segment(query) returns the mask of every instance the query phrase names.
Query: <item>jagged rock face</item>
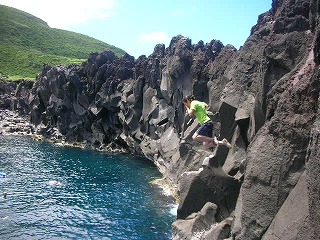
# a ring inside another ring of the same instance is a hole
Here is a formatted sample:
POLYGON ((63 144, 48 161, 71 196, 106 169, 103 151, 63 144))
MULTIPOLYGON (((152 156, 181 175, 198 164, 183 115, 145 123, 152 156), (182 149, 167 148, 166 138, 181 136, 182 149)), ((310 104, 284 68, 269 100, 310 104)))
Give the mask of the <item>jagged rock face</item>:
MULTIPOLYGON (((320 212, 320 193, 319 189, 320 179, 319 175, 320 167, 319 161, 320 157, 319 145, 320 131, 319 133, 320 126, 319 115, 319 109, 318 113, 317 121, 314 123, 311 134, 311 139, 309 147, 309 154, 307 158, 307 173, 308 195, 309 219, 306 220, 307 224, 306 231, 303 232, 307 234, 311 237, 308 239, 320 239, 320 231, 318 226, 319 222, 320 212)), ((319 108, 320 110, 320 102, 319 104, 319 108)))
POLYGON ((7 81, 0 79, 0 109, 13 110, 17 110, 20 114, 25 115, 29 113, 30 109, 29 110, 29 105, 28 98, 30 94, 30 89, 31 89, 33 85, 33 81, 27 81, 23 80, 17 81, 7 81))
MULTIPOLYGON (((317 118, 312 127, 311 132, 310 140, 306 162, 307 185, 308 187, 308 210, 307 214, 308 216, 305 222, 305 226, 303 230, 301 230, 301 235, 299 239, 303 239, 306 235, 310 239, 320 239, 320 230, 319 226, 320 212, 320 179, 319 175, 320 167, 320 153, 319 148, 320 144, 319 140, 320 136, 320 98, 318 98, 318 107, 317 118)), ((320 1, 316 0, 311 0, 311 10, 310 19, 312 23, 313 32, 315 33, 314 46, 314 58, 317 65, 317 70, 314 75, 315 80, 319 85, 320 73, 319 69, 320 57, 319 53, 320 45, 320 1)))
POLYGON ((3 80, 0 80, 0 91, 1 97, 0 104, 0 108, 5 109, 12 109, 14 108, 14 104, 12 100, 14 97, 14 92, 16 88, 16 83, 13 82, 7 83, 3 80))
POLYGON ((203 165, 202 170, 186 172, 182 174, 179 182, 180 196, 180 204, 178 208, 177 215, 177 219, 185 219, 193 213, 198 211, 208 202, 212 202, 218 205, 216 220, 220 222, 224 219, 230 216, 235 207, 239 192, 240 186, 241 185, 239 181, 225 173, 219 164, 217 157, 213 158, 209 158, 205 159, 210 162, 211 160, 210 166, 203 165))
POLYGON ((30 124, 28 114, 30 110, 28 100, 33 83, 32 81, 9 81, 0 79, 0 134, 19 134, 23 135, 28 134, 33 134, 34 130, 32 124, 30 124))
POLYGON ((71 66, 66 68, 45 66, 36 83, 32 94, 31 113, 32 121, 36 124, 44 123, 46 126, 57 127, 68 141, 86 141, 90 144, 100 146, 114 143, 138 154, 146 156, 157 164, 164 174, 174 182, 186 168, 192 169, 200 166, 200 160, 187 166, 181 161, 180 153, 186 155, 179 150, 182 129, 185 113, 181 98, 192 93, 203 99, 208 99, 209 92, 206 86, 209 78, 209 66, 224 48, 221 42, 214 40, 207 44, 201 42, 192 46, 190 39, 180 36, 173 38, 169 47, 165 50, 164 45, 157 45, 154 53, 147 58, 143 55, 135 61, 130 55, 119 59, 112 53, 108 51, 100 54, 92 54, 87 61, 80 67, 71 66))
POLYGON ((262 239, 285 239, 289 230, 291 239, 319 239, 319 150, 319 62, 319 31, 319 0, 274 0, 271 10, 259 16, 257 25, 253 26, 250 36, 239 51, 229 45, 223 46, 221 42, 214 40, 206 44, 202 42, 192 45, 191 40, 182 36, 174 36, 168 48, 160 44, 156 46, 153 54, 136 59, 127 55, 119 59, 112 52, 93 53, 82 66, 56 67, 44 66, 43 72, 39 75, 30 95, 22 87, 18 94, 23 95, 20 106, 30 107, 31 121, 39 126, 47 126, 40 131, 49 136, 56 127, 66 140, 83 142, 101 148, 109 145, 142 155, 153 161, 166 178, 177 185, 181 200, 178 210, 179 222, 175 224, 176 238, 186 239, 194 237, 201 239, 218 239, 232 237, 239 240, 262 239), (219 112, 220 135, 232 141, 233 149, 229 150, 220 148, 214 161, 206 158, 210 153, 190 139, 197 126, 197 121, 186 120, 181 98, 192 93, 200 100, 208 102, 212 112, 219 112), (199 213, 208 202, 212 203, 216 213, 211 224, 207 217, 203 218, 199 213), (284 212, 290 211, 290 204, 300 209, 299 214, 290 213, 286 219, 284 212), (227 234, 218 227, 219 223, 227 228, 227 234), (198 170, 204 164, 203 159, 207 159, 204 171, 198 170), (283 223, 282 228, 278 227, 279 221, 283 223), (292 223, 297 227, 292 231, 292 223))
MULTIPOLYGON (((242 226, 241 230, 234 228, 236 239, 261 239, 279 210, 299 180, 301 175, 305 170, 305 162, 311 129, 317 115, 319 89, 316 69, 317 67, 314 61, 314 34, 310 31, 309 18, 309 7, 310 1, 274 1, 272 10, 259 17, 260 25, 255 26, 251 35, 245 45, 239 55, 250 68, 244 66, 236 61, 234 69, 239 66, 242 70, 235 71, 228 74, 231 81, 224 99, 232 105, 237 103, 239 108, 243 107, 249 112, 250 124, 248 128, 248 138, 251 142, 246 153, 246 160, 247 164, 244 181, 241 190, 242 199, 238 204, 242 211, 238 216, 242 226), (244 87, 247 83, 242 95, 236 100, 227 96, 230 91, 237 92, 237 84, 244 87), (246 55, 255 52, 251 58, 246 55), (243 78, 246 82, 238 82, 243 78), (263 126, 260 119, 264 119, 263 126), (244 73, 243 69, 248 69, 244 73)), ((270 231, 267 239, 275 239, 285 237, 270 231)), ((303 220, 296 224, 296 229, 302 228, 303 220)))

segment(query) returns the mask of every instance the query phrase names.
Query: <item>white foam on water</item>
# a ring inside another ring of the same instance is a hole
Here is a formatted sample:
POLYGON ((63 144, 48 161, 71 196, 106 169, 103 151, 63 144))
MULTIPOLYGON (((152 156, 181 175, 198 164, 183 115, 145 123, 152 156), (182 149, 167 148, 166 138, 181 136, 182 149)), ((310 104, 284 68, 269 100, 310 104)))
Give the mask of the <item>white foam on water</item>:
POLYGON ((55 180, 51 180, 47 183, 51 186, 61 186, 62 184, 62 182, 55 180))
POLYGON ((171 204, 170 207, 170 214, 174 216, 178 215, 177 214, 178 204, 171 204))

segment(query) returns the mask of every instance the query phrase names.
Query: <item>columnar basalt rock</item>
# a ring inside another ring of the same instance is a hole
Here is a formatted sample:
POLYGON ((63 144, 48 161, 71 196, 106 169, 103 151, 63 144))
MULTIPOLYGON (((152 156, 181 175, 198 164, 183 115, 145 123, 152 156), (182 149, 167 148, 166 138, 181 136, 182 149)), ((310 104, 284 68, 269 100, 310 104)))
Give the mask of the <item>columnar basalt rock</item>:
POLYGON ((167 48, 162 44, 157 45, 150 56, 141 56, 136 60, 128 55, 118 58, 112 52, 94 53, 80 66, 44 66, 30 92, 27 84, 20 85, 14 96, 10 84, 5 88, 0 83, 0 89, 11 89, 4 91, 1 106, 7 108, 19 108, 22 113, 29 112, 32 123, 38 126, 38 131, 45 136, 71 142, 76 141, 102 150, 119 149, 141 155, 153 161, 165 178, 176 190, 180 198, 178 210, 178 221, 173 224, 175 239, 235 239, 239 240, 262 239, 284 239, 290 230, 290 239, 319 239, 319 152, 319 45, 320 20, 319 0, 274 0, 271 9, 258 17, 257 24, 252 27, 250 36, 239 50, 230 45, 224 46, 218 39, 205 44, 201 41, 193 45, 190 39, 180 35, 173 38, 167 48), (193 93, 198 99, 209 103, 210 111, 215 113, 216 133, 232 142, 232 150, 220 147, 215 157, 191 138, 198 126, 198 121, 186 118, 182 98, 193 93), (299 208, 299 214, 291 212, 290 205, 299 208))
MULTIPOLYGON (((226 92, 237 92, 238 87, 231 86, 238 84, 243 87, 247 84, 243 94, 239 94, 238 103, 226 95, 225 101, 235 106, 248 112, 249 122, 247 133, 249 143, 245 158, 246 170, 241 192, 242 197, 238 202, 240 212, 236 216, 241 224, 240 230, 238 225, 233 230, 236 239, 261 239, 280 209, 284 204, 289 194, 293 190, 305 169, 305 163, 310 135, 310 131, 316 116, 318 106, 317 101, 319 93, 317 66, 314 60, 314 35, 310 28, 308 17, 310 1, 293 2, 289 1, 274 1, 272 10, 259 17, 260 22, 265 24, 255 26, 250 36, 238 55, 243 59, 247 59, 245 54, 257 53, 244 61, 252 68, 242 67, 242 71, 233 71, 229 78, 233 79, 227 87, 226 92), (239 84, 239 78, 248 81, 239 84), (237 83, 231 85, 232 81, 237 83), (257 44, 252 44, 253 40, 257 44), (244 73, 243 69, 248 69, 244 73)), ((266 239, 274 239, 268 237, 273 236, 277 239, 282 236, 277 236, 276 228, 269 228, 266 239)), ((295 238, 300 235, 299 231, 303 228, 304 222, 300 221, 294 225, 298 231, 294 232, 295 238)), ((235 60, 236 67, 242 65, 235 60)), ((300 205, 301 209, 307 210, 300 205)), ((295 221, 293 217, 290 221, 295 221)))

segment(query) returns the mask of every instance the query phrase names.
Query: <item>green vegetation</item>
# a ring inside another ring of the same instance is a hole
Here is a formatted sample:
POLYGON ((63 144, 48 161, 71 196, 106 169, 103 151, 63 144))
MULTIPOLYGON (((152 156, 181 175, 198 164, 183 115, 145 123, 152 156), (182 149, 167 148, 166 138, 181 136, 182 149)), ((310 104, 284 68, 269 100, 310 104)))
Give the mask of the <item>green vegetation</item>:
POLYGON ((80 64, 86 59, 91 52, 101 52, 105 50, 111 50, 118 56, 124 55, 125 51, 108 44, 85 35, 63 30, 51 28, 42 20, 32 15, 13 8, 0 5, 0 74, 8 76, 10 80, 22 79, 34 79, 37 74, 41 72, 43 64, 46 63, 53 66, 58 65, 80 64))

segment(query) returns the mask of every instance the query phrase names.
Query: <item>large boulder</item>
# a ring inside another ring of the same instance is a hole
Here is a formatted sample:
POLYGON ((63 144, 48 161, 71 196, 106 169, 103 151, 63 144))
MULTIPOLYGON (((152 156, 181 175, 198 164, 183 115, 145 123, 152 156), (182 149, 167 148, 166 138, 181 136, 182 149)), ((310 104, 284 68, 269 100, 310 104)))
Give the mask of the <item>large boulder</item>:
POLYGON ((208 156, 202 164, 202 168, 197 171, 187 171, 182 174, 179 181, 180 201, 177 213, 177 219, 184 219, 194 212, 200 211, 203 206, 208 202, 211 202, 217 205, 217 222, 229 216, 235 207, 241 183, 237 180, 225 173, 218 162, 218 158, 211 154, 211 160, 208 156))

